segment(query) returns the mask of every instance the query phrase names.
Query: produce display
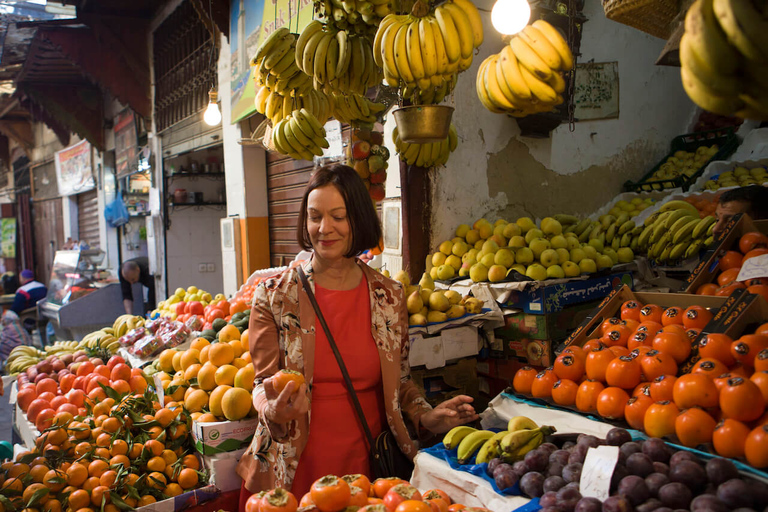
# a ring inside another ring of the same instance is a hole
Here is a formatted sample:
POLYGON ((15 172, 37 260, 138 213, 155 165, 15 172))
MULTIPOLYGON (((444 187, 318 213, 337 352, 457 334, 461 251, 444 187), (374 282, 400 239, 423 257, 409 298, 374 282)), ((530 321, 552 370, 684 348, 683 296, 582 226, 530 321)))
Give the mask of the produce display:
POLYGON ((768 46, 765 41, 764 29, 767 22, 765 9, 761 4, 743 0, 697 0, 688 10, 685 20, 685 31, 680 41, 681 74, 683 86, 691 100, 705 110, 722 115, 761 120, 768 120, 768 102, 765 97, 768 86, 768 46))
POLYGON ((387 176, 386 172, 390 155, 388 149, 383 145, 384 141, 382 132, 365 128, 359 128, 352 131, 352 143, 349 156, 349 165, 353 167, 357 173, 361 177, 373 201, 381 202, 386 196, 385 186, 387 176))
POLYGON ((731 171, 725 171, 716 176, 709 179, 703 187, 707 190, 717 190, 721 188, 732 187, 740 187, 752 185, 759 185, 768 183, 768 171, 763 167, 756 167, 748 168, 741 166, 737 166, 731 171))
POLYGON ((566 89, 566 82, 562 73, 570 71, 573 67, 573 56, 565 39, 557 29, 545 21, 540 19, 535 21, 513 36, 500 53, 491 55, 482 62, 479 68, 476 80, 477 95, 484 107, 492 112, 509 114, 516 117, 524 117, 533 113, 551 111, 564 101, 563 95, 566 89))
POLYGON ((655 204, 655 200, 651 198, 645 198, 637 197, 628 201, 624 200, 620 200, 615 203, 608 212, 608 214, 618 218, 624 213, 628 214, 630 219, 632 219, 641 213, 641 212, 655 204))
POLYGON ((729 296, 735 289, 745 288, 751 293, 763 295, 768 301, 768 279, 754 279, 743 282, 736 280, 744 262, 753 257, 768 253, 768 236, 760 232, 749 232, 740 237, 737 247, 727 251, 719 258, 718 269, 714 282, 701 284, 694 293, 701 295, 712 295, 729 296))
POLYGON ((395 274, 394 279, 398 281, 403 285, 406 296, 406 305, 409 315, 409 326, 424 325, 428 323, 439 323, 462 317, 466 314, 477 314, 482 312, 483 302, 476 298, 468 296, 462 296, 454 290, 435 290, 435 284, 431 276, 425 272, 417 285, 412 285, 410 277, 406 271, 402 270, 395 274))
POLYGON ((677 200, 665 203, 660 209, 645 220, 639 236, 631 242, 636 244, 637 251, 646 253, 648 258, 659 264, 666 263, 671 263, 696 256, 702 250, 712 245, 714 238, 712 233, 716 224, 715 216, 709 215, 702 218, 698 209, 687 201, 677 200))
MULTIPOLYGON (((659 167, 646 181, 652 181, 669 180, 683 176, 687 178, 693 177, 701 168, 705 164, 719 151, 719 146, 715 144, 711 146, 700 146, 693 152, 681 150, 677 151, 663 163, 659 167)), ((664 188, 672 188, 672 183, 668 182, 663 184, 664 188)), ((662 185, 656 184, 653 188, 660 189, 662 185)))

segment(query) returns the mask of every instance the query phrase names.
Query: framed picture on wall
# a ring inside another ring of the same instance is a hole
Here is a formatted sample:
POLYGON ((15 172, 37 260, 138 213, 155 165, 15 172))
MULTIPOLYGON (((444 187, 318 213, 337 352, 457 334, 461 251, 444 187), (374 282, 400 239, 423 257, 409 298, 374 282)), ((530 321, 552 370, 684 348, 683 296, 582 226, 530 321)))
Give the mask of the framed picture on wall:
POLYGON ((580 121, 619 118, 619 85, 618 62, 607 62, 605 63, 587 63, 577 64, 576 71, 574 91, 575 118, 580 121))

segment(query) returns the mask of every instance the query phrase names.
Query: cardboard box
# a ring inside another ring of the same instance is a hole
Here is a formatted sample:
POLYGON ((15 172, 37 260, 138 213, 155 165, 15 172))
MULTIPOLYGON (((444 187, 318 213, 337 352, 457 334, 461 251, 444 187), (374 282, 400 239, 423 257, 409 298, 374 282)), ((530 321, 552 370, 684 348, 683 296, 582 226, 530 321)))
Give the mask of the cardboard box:
POLYGON ((236 472, 237 465, 247 448, 243 448, 238 450, 210 456, 202 456, 203 465, 209 472, 209 484, 213 485, 219 490, 223 492, 231 491, 240 488, 242 480, 236 472))
POLYGON ((135 511, 140 512, 175 512, 216 498, 220 493, 212 484, 207 486, 192 490, 171 498, 140 507, 136 508, 135 511))
POLYGON ((445 400, 461 394, 477 397, 479 386, 477 372, 477 362, 475 358, 461 359, 455 364, 432 370, 420 369, 411 371, 411 376, 415 383, 423 390, 428 402, 432 405, 436 405, 445 400))
POLYGON ((484 394, 490 397, 494 397, 506 390, 511 384, 511 380, 484 376, 478 376, 479 386, 479 393, 484 394))
POLYGON ((428 370, 445 366, 447 362, 477 355, 479 351, 480 339, 477 326, 461 326, 442 330, 439 335, 429 336, 422 334, 412 334, 408 337, 410 342, 409 363, 411 367, 425 366, 428 370))
POLYGON ((193 422, 192 435, 196 450, 203 455, 215 455, 220 453, 236 451, 249 445, 256 430, 258 418, 248 418, 238 421, 209 422, 207 423, 193 422))
POLYGON ((604 276, 575 280, 557 284, 545 284, 535 289, 528 289, 521 291, 513 291, 506 302, 507 306, 521 309, 526 313, 537 314, 556 313, 561 311, 567 306, 591 301, 605 297, 612 289, 621 284, 632 286, 633 282, 632 274, 628 272, 620 272, 604 276))
POLYGON ((717 331, 712 331, 723 333, 734 339, 746 334, 750 334, 754 332, 755 328, 764 323, 768 322, 768 304, 762 296, 743 292, 734 305, 725 316, 717 331))
POLYGON ((681 291, 685 293, 694 294, 701 285, 714 282, 716 277, 719 272, 718 267, 719 260, 725 252, 732 249, 738 251, 738 243, 741 236, 749 232, 757 231, 768 234, 768 220, 754 221, 746 214, 740 214, 733 217, 726 226, 725 229, 715 241, 712 247, 702 257, 701 261, 692 271, 681 287, 681 291))
MULTIPOLYGON (((669 293, 645 292, 633 293, 626 285, 612 291, 597 307, 594 311, 567 339, 563 345, 567 346, 574 345, 582 347, 587 340, 597 337, 596 333, 603 321, 609 318, 619 316, 621 305, 628 300, 635 300, 642 304, 656 304, 663 307, 675 306, 685 308, 695 305, 702 306, 717 314, 726 302, 726 297, 706 296, 669 293)), ((712 332, 709 324, 703 331, 712 332)))

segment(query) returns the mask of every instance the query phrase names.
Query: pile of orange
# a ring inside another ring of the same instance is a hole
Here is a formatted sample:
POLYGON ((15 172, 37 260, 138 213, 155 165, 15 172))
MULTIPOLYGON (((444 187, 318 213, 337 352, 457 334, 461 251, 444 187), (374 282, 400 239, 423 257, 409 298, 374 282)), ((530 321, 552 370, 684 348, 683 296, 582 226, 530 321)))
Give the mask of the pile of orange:
POLYGON ((694 206, 699 212, 700 217, 703 218, 709 215, 714 216, 719 202, 720 193, 713 194, 709 193, 690 195, 684 198, 683 200, 694 206))
POLYGON ((746 288, 749 293, 762 295, 768 301, 768 279, 763 278, 753 279, 743 282, 736 280, 744 262, 753 257, 768 253, 768 236, 759 232, 750 232, 745 234, 739 239, 738 250, 729 250, 725 252, 718 262, 718 273, 714 282, 703 284, 696 290, 696 294, 703 295, 730 296, 736 289, 746 288))
MULTIPOLYGON (((260 492, 251 496, 246 503, 245 512, 260 512, 266 510, 280 510, 280 512, 296 512, 300 507, 325 512, 339 512, 353 506, 358 512, 379 512, 384 509, 390 512, 456 512, 467 508, 463 504, 453 503, 448 494, 441 490, 434 489, 421 493, 406 481, 395 477, 389 478, 379 478, 372 482, 364 475, 354 474, 341 477, 327 475, 315 481, 312 485, 310 491, 298 499, 290 492, 280 488, 260 492)), ((471 508, 472 512, 490 512, 482 508, 471 508)))
POLYGON ((755 468, 768 468, 768 322, 754 332, 734 340, 722 334, 708 334, 696 342, 702 329, 712 317, 712 313, 699 306, 662 308, 654 304, 644 305, 628 300, 621 306, 620 317, 605 320, 599 329, 599 337, 588 341, 583 347, 569 346, 558 355, 553 366, 538 372, 529 366, 516 371, 513 382, 514 391, 587 413, 596 413, 609 420, 621 420, 653 437, 676 437, 681 444, 690 447, 712 444, 717 454, 728 457, 744 457, 755 468))
POLYGON ((139 507, 178 495, 197 487, 205 480, 197 457, 193 454, 189 435, 190 419, 181 409, 162 408, 150 392, 142 395, 126 393, 115 398, 107 397, 86 403, 89 414, 85 417, 63 411, 56 414, 49 425, 37 439, 35 449, 19 454, 14 462, 0 464, 0 493, 17 508, 31 512, 92 511, 116 512, 126 507, 139 507))

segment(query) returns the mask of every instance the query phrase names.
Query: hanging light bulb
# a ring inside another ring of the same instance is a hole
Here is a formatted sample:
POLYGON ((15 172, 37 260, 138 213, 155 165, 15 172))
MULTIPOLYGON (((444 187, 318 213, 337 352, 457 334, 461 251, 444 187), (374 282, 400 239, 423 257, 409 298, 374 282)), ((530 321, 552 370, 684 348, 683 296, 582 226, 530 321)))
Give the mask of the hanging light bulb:
POLYGON ((495 29, 502 34, 507 35, 512 35, 522 30, 528 23, 531 13, 531 9, 527 0, 497 0, 492 9, 491 16, 492 23, 495 29))
POLYGON ((209 92, 209 103, 203 117, 206 124, 213 126, 218 125, 221 121, 222 117, 217 103, 218 95, 216 90, 213 86, 209 92))

